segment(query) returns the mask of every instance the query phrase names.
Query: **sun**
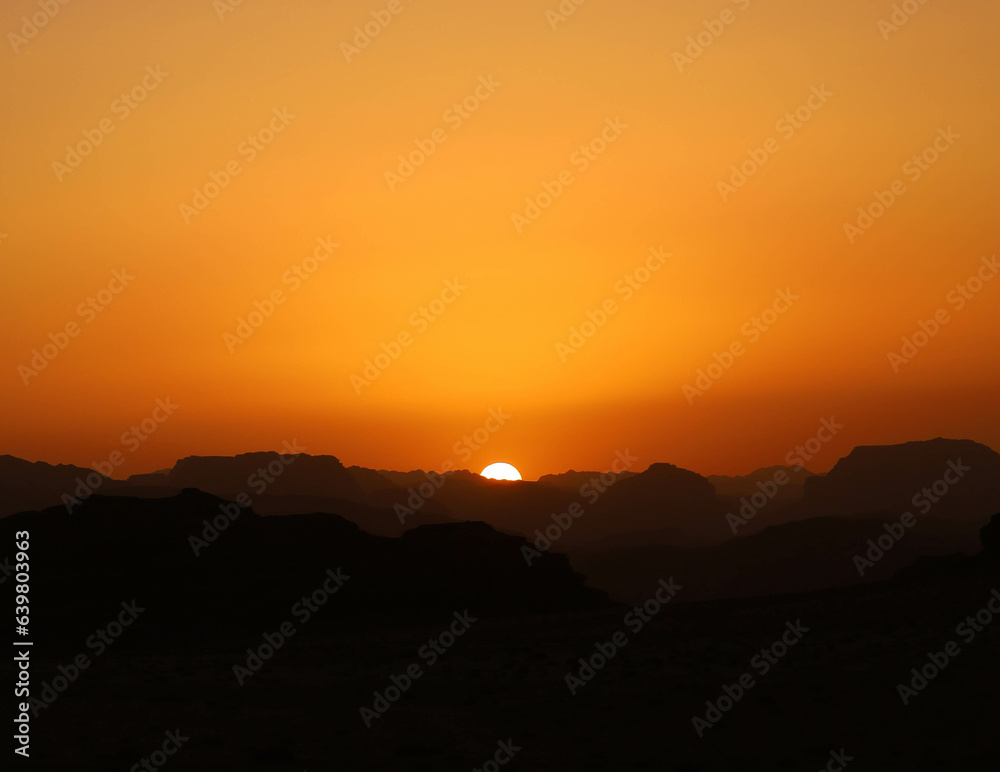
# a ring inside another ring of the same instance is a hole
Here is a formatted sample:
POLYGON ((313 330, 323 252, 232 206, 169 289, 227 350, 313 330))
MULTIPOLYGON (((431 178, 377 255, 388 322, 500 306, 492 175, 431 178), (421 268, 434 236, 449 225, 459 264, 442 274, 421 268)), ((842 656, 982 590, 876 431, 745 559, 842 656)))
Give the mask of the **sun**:
POLYGON ((522 478, 518 470, 510 464, 501 462, 488 465, 481 473, 481 477, 497 480, 520 481, 522 478))

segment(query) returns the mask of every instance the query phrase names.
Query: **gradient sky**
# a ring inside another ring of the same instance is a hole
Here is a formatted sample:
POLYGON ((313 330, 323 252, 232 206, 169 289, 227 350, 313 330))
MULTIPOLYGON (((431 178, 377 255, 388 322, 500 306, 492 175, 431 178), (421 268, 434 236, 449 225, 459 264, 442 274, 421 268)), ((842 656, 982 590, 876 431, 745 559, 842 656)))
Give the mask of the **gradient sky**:
POLYGON ((69 2, 29 40, 22 17, 42 12, 31 0, 8 0, 0 11, 0 235, 1 451, 33 460, 89 465, 121 450, 126 460, 114 476, 169 466, 177 457, 273 449, 294 438, 311 453, 333 453, 347 464, 404 469, 511 462, 528 478, 569 468, 608 468, 617 450, 707 473, 741 473, 782 460, 831 416, 845 426, 809 466, 822 472, 855 445, 945 436, 973 438, 1000 449, 999 277, 960 304, 953 292, 997 254, 1000 156, 1000 6, 993 0, 929 1, 895 31, 885 28, 893 3, 867 0, 711 0, 674 3, 588 0, 563 22, 549 15, 559 1, 399 0, 389 24, 361 50, 343 49, 389 2, 246 0, 220 17, 221 0, 183 0, 167 3, 69 2), (745 351, 702 395, 689 399, 682 389, 736 341, 745 351), (556 347, 610 297, 617 312, 571 356, 556 347), (403 332, 411 343, 360 395, 351 379, 403 332), (227 343, 225 335, 277 289, 285 300, 243 343, 227 343), (935 337, 906 364, 888 360, 940 308, 950 315, 935 337), (862 236, 844 232, 896 180, 907 189, 862 236), (717 185, 767 141, 774 153, 739 189, 725 195, 717 185), (574 179, 530 225, 512 219, 564 171, 574 179), (138 448, 121 435, 151 416, 160 397, 179 406, 138 448), (455 449, 499 407, 511 416, 470 458, 455 449), (80 330, 36 376, 21 370, 70 321, 80 330), (183 209, 231 161, 240 171, 198 215, 183 209), (617 283, 645 263, 653 247, 670 255, 629 299, 617 283), (781 289, 800 297, 765 333, 746 334, 781 289), (320 237, 340 244, 297 289, 290 273, 311 256, 320 237), (437 147, 402 183, 386 181, 419 139, 437 147), (674 56, 725 12, 719 37, 687 63, 674 56), (467 287, 425 328, 418 315, 450 282, 467 287), (122 269, 135 278, 98 313, 84 307, 122 269), (59 169, 86 131, 102 140, 73 170, 59 169), (793 131, 783 117, 823 90, 830 95, 793 131), (923 170, 907 163, 950 129, 946 150, 923 170), (604 152, 579 155, 611 122, 620 125, 604 152), (243 144, 275 120, 285 114, 269 144, 243 144), (131 108, 119 99, 144 81, 153 88, 131 108), (463 117, 452 106, 477 93, 486 97, 463 117))

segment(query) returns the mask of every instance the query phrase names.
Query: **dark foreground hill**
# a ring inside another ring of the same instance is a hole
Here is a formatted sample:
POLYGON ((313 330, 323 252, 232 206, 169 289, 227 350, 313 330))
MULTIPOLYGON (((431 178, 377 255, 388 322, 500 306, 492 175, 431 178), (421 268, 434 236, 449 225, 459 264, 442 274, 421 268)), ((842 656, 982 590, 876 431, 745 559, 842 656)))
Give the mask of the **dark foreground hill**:
MULTIPOLYGON (((504 538, 479 525, 466 535, 454 526, 422 528, 396 542, 398 561, 408 552, 422 557, 386 578, 390 613, 349 600, 348 589, 366 575, 362 568, 307 621, 278 607, 251 618, 241 635, 217 635, 211 618, 173 633, 162 624, 168 593, 179 593, 177 614, 194 602, 215 610, 228 624, 257 610, 254 601, 279 579, 270 566, 302 560, 304 567, 356 530, 328 517, 321 524, 307 523, 297 538, 271 532, 252 549, 232 547, 269 579, 245 589, 221 576, 203 599, 194 586, 177 583, 172 566, 156 557, 132 567, 164 582, 159 596, 103 650, 89 644, 119 614, 118 595, 130 573, 117 557, 104 566, 87 555, 95 543, 61 543, 62 558, 75 560, 76 572, 57 581, 81 603, 89 593, 102 600, 68 624, 59 613, 38 633, 31 666, 32 688, 46 699, 33 718, 31 769, 108 772, 156 762, 168 732, 185 739, 165 769, 265 771, 494 769, 499 754, 510 770, 889 770, 995 770, 1000 747, 995 725, 1000 678, 1000 564, 988 552, 974 558, 933 560, 895 580, 861 587, 775 598, 685 603, 696 585, 664 565, 671 598, 654 582, 640 608, 602 607, 559 612, 549 602, 530 604, 517 592, 523 612, 461 619, 449 609, 463 598, 453 581, 480 575, 468 588, 484 599, 507 593, 506 549, 504 538), (274 635, 282 619, 295 626, 289 638, 274 635), (400 613, 407 604, 416 604, 431 615, 400 613), (454 549, 464 550, 464 567, 451 562, 454 549), (439 577, 437 587, 422 578, 428 572, 439 577)), ((46 541, 67 525, 53 522, 32 536, 40 580, 51 569, 46 541)), ((285 589, 285 604, 313 589, 318 578, 305 569, 285 589)), ((97 557, 103 561, 128 548, 131 535, 103 531, 111 543, 97 557)), ((124 516, 98 501, 107 526, 125 528, 124 516)), ((983 541, 996 545, 999 516, 983 541)), ((40 611, 57 598, 33 599, 40 611)))
POLYGON ((589 584, 607 591, 613 599, 628 603, 640 602, 665 570, 687 579, 687 600, 700 600, 794 594, 884 580, 923 557, 979 552, 979 534, 949 520, 927 518, 906 529, 893 515, 849 517, 821 517, 769 527, 758 533, 709 546, 681 547, 653 544, 583 554, 569 553, 574 566, 588 577, 589 584))
POLYGON ((328 572, 351 578, 337 585, 335 602, 315 616, 318 627, 342 625, 347 620, 431 621, 465 609, 482 616, 607 607, 605 593, 583 587, 583 577, 573 573, 565 555, 545 555, 529 568, 521 552, 523 539, 501 534, 481 522, 419 527, 400 538, 382 538, 364 532, 346 519, 327 514, 261 518, 252 510, 190 488, 173 497, 155 499, 91 496, 70 515, 62 507, 15 515, 0 521, 5 544, 12 545, 16 531, 28 531, 31 543, 33 629, 41 636, 58 633, 57 641, 72 641, 97 619, 112 613, 120 602, 135 600, 146 609, 140 634, 166 640, 264 633, 288 617, 295 602, 327 584, 328 572))

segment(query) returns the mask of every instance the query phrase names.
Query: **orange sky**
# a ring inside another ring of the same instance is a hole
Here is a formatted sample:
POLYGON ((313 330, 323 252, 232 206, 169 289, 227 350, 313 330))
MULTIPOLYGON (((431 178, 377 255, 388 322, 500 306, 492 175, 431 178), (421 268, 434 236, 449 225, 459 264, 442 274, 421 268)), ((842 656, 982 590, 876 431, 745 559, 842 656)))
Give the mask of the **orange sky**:
POLYGON ((181 0, 169 3, 68 2, 51 19, 31 0, 9 0, 0 11, 0 235, 1 451, 34 460, 90 464, 123 449, 126 460, 115 476, 169 466, 177 457, 276 448, 295 437, 311 453, 334 453, 346 463, 398 469, 511 461, 528 478, 569 468, 608 468, 617 450, 710 473, 741 473, 782 460, 832 415, 845 426, 810 465, 822 471, 855 445, 944 436, 969 437, 1000 448, 998 346, 1000 279, 949 296, 997 255, 1000 154, 1000 5, 990 0, 928 2, 895 31, 886 26, 893 3, 864 1, 718 0, 672 3, 588 0, 564 20, 550 14, 558 0, 341 2, 248 0, 226 12, 225 0, 181 0), (910 362, 888 360, 940 308, 949 318, 910 362), (685 389, 734 342, 743 353, 699 396, 685 389), (121 438, 168 396, 178 408, 141 443, 121 438), (456 444, 486 423, 491 408, 511 414, 482 448, 457 455, 456 444), (845 230, 895 182, 899 195, 869 229, 845 230), (400 355, 366 386, 364 367, 403 335, 400 355), (244 341, 238 323, 275 294, 282 301, 244 341), (570 331, 610 307, 606 322, 576 350, 570 331), (799 296, 768 324, 753 325, 781 290, 799 296), (768 161, 736 188, 732 167, 764 154, 768 161), (363 49, 354 27, 391 20, 363 49), (434 148, 410 176, 398 157, 434 148), (713 38, 700 54, 687 37, 713 38), (646 268, 653 248, 669 256, 646 268), (22 16, 47 22, 36 34, 22 16))

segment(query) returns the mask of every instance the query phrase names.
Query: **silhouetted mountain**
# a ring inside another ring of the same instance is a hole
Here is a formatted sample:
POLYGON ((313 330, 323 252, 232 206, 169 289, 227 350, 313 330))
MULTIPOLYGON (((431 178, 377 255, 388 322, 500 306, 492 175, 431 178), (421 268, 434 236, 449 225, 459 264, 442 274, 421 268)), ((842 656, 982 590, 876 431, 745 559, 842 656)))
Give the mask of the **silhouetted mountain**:
POLYGON ((469 520, 485 521, 499 530, 535 538, 561 520, 556 551, 593 552, 606 540, 605 549, 654 544, 684 546, 719 543, 734 536, 732 517, 743 517, 735 532, 742 537, 771 526, 820 516, 912 511, 914 515, 959 520, 973 536, 987 515, 1000 509, 1000 454, 973 441, 939 439, 900 445, 856 448, 823 477, 789 467, 766 467, 742 477, 705 477, 669 464, 655 463, 643 472, 605 473, 572 471, 543 477, 537 482, 490 481, 466 469, 442 474, 418 470, 403 472, 343 466, 334 456, 283 456, 277 453, 249 453, 231 457, 186 457, 169 470, 114 481, 82 468, 33 464, 8 456, 0 458, 0 473, 7 482, 4 513, 58 504, 62 495, 77 491, 78 480, 94 475, 100 482, 97 493, 147 498, 172 495, 189 486, 230 499, 249 494, 259 514, 284 515, 322 511, 343 516, 374 535, 395 536, 418 525, 469 520), (942 496, 932 493, 935 482, 941 494, 946 477, 957 480, 942 496), (789 477, 785 486, 772 482, 779 473, 789 477), (578 515, 565 520, 571 507, 578 515))
POLYGON ((661 576, 672 575, 685 586, 685 600, 697 600, 791 594, 884 580, 921 556, 977 552, 980 541, 965 527, 945 520, 928 518, 908 529, 901 527, 903 535, 887 549, 878 550, 877 540, 886 534, 885 526, 898 520, 888 517, 823 517, 768 527, 759 533, 726 541, 718 545, 688 548, 653 545, 582 555, 571 554, 572 563, 587 576, 591 585, 608 591, 613 599, 629 603, 640 602, 661 576), (862 564, 859 571, 856 554, 872 564, 862 564), (874 550, 868 540, 876 541, 874 550))
MULTIPOLYGON (((647 610, 600 607, 558 559, 526 568, 518 553, 521 542, 474 523, 419 528, 398 539, 377 539, 336 517, 255 518, 246 511, 197 559, 188 551, 185 534, 218 511, 218 500, 190 490, 179 497, 154 501, 92 499, 74 519, 61 510, 6 519, 0 531, 32 524, 34 638, 31 699, 56 698, 33 725, 32 761, 41 769, 109 770, 133 763, 158 746, 168 725, 191 739, 175 762, 187 769, 461 769, 479 765, 500 736, 520 746, 515 764, 526 769, 663 769, 708 770, 822 768, 833 747, 863 762, 857 769, 993 769, 998 742, 983 723, 996 707, 998 640, 994 629, 957 639, 955 624, 997 602, 998 563, 975 558, 927 560, 889 581, 806 594, 693 603, 703 577, 684 573, 667 559, 648 586, 632 585, 631 594, 647 610), (901 703, 899 687, 950 641, 960 641, 959 656, 901 703), (328 578, 327 567, 351 578, 305 621, 290 611, 328 578), (467 608, 478 621, 434 662, 420 652, 467 608), (136 622, 105 648, 93 634, 119 618, 123 603, 143 609, 136 622), (676 599, 652 612, 649 605, 662 577, 680 586, 676 599), (474 612, 478 600, 512 611, 494 616, 474 612), (578 603, 581 610, 537 613, 531 609, 578 603), (367 729, 361 707, 380 711, 367 729), (294 626, 291 638, 276 635, 283 622, 294 626), (74 663, 81 653, 90 658, 83 672, 74 663), (709 716, 702 734, 691 719, 709 716), (50 737, 74 737, 73 742, 37 742, 50 737), (420 678, 402 678, 416 664, 420 678)), ((786 535, 816 527, 800 522, 784 528, 786 535)), ((806 541, 823 540, 830 517, 806 541)))
POLYGON ((63 495, 72 495, 80 486, 80 479, 85 483, 89 475, 100 482, 99 487, 111 487, 117 483, 91 469, 62 464, 54 465, 42 462, 31 462, 8 455, 1 455, 0 460, 0 517, 22 511, 40 509, 61 504, 63 495))
POLYGON ((632 531, 605 535, 590 541, 569 541, 555 545, 552 549, 557 552, 565 549, 573 561, 579 556, 588 555, 637 546, 661 545, 666 546, 703 546, 703 540, 696 539, 676 528, 665 528, 649 531, 632 531))
POLYGON ((402 519, 393 509, 394 504, 406 505, 406 494, 396 489, 373 492, 371 499, 379 501, 382 506, 371 506, 354 502, 318 496, 298 495, 262 495, 253 497, 252 504, 254 511, 261 515, 292 515, 312 513, 329 513, 345 518, 372 535, 393 537, 398 536, 407 530, 424 524, 453 522, 452 518, 441 514, 441 507, 433 502, 428 502, 418 510, 402 519))
MULTIPOLYGON (((181 489, 194 488, 213 494, 232 498, 241 493, 249 495, 267 493, 273 495, 289 494, 318 496, 364 502, 364 494, 353 477, 335 456, 327 455, 312 456, 304 453, 284 455, 276 452, 252 452, 230 457, 213 457, 191 456, 180 459, 168 473, 163 481, 155 484, 181 489)), ((129 478, 128 484, 137 484, 140 480, 129 478)))
POLYGON ((981 529, 981 540, 985 551, 994 559, 1000 558, 1000 514, 993 515, 988 524, 981 529))
MULTIPOLYGON (((972 557, 955 556, 975 531, 964 518, 920 517, 859 577, 855 559, 897 523, 900 515, 818 518, 792 522, 709 546, 649 546, 655 540, 691 538, 669 527, 632 530, 648 522, 698 523, 728 500, 706 492, 707 480, 677 467, 660 465, 620 481, 599 495, 537 483, 497 483, 472 477, 449 479, 439 492, 483 507, 524 507, 552 522, 540 503, 582 501, 585 508, 564 536, 607 514, 613 527, 596 542, 580 541, 569 558, 550 551, 526 565, 523 540, 478 522, 423 525, 392 539, 371 535, 347 519, 326 513, 268 517, 194 489, 163 497, 166 487, 131 487, 150 496, 96 495, 69 513, 61 506, 0 520, 0 536, 11 545, 15 530, 30 530, 32 658, 33 759, 39 768, 105 770, 133 764, 160 743, 166 725, 190 735, 178 769, 469 769, 503 735, 524 746, 514 764, 525 769, 660 769, 693 769, 822 768, 831 747, 844 747, 866 768, 986 769, 995 763, 997 742, 983 728, 998 689, 996 621, 968 640, 938 682, 913 692, 917 705, 903 710, 898 686, 957 635, 956 624, 998 601, 998 514, 981 532, 987 551, 972 557), (459 616, 477 621, 439 657, 421 655, 459 616), (663 579, 680 587, 670 604, 651 606, 663 579), (135 624, 111 633, 125 608, 142 609, 135 624), (628 544, 634 539, 645 545, 585 554, 594 544, 628 544), (779 650, 782 635, 801 630, 802 640, 779 650), (594 585, 644 609, 621 608, 594 585), (369 730, 359 709, 373 706, 379 713, 369 730), (732 696, 741 674, 753 676, 752 687, 732 696), (704 739, 691 718, 708 716, 704 739), (780 753, 774 751, 774 727, 781 727, 780 753), (106 647, 94 633, 116 636, 106 647)), ((344 499, 267 491, 253 498, 262 507, 298 509, 315 503, 348 510, 354 519, 390 515, 344 499)), ((524 522, 524 511, 502 513, 504 521, 524 522)))
MULTIPOLYGON (((654 464, 644 472, 623 474, 573 472, 540 480, 512 482, 488 480, 470 472, 454 472, 437 478, 442 482, 429 501, 442 505, 450 516, 456 519, 482 520, 501 530, 525 535, 533 539, 538 531, 546 532, 558 519, 563 523, 557 552, 612 536, 622 545, 646 543, 647 538, 668 539, 674 544, 723 539, 730 533, 724 517, 725 507, 705 478, 695 473, 666 464, 654 464), (567 514, 572 508, 583 514, 575 517, 567 514)), ((382 471, 383 475, 410 491, 428 488, 428 472, 395 473, 382 471)))
POLYGON ((436 490, 423 473, 407 473, 398 481, 408 484, 407 490, 420 491, 422 485, 425 492, 434 491, 427 503, 441 504, 454 519, 485 521, 499 530, 530 534, 538 527, 544 527, 553 512, 563 511, 574 497, 570 492, 535 482, 520 481, 516 482, 490 480, 475 474, 455 472, 440 478, 444 482, 436 490))
POLYGON ((385 476, 377 471, 363 467, 353 465, 347 468, 347 470, 359 488, 366 494, 370 494, 376 491, 395 488, 395 484, 385 476))
POLYGON ((674 529, 687 535, 689 540, 704 541, 720 541, 732 535, 725 519, 725 506, 708 480, 697 473, 664 463, 655 463, 644 471, 620 480, 601 494, 566 534, 564 545, 596 540, 614 534, 633 534, 674 529))
POLYGON ((551 555, 529 567, 521 554, 523 539, 500 534, 481 522, 418 527, 399 540, 372 536, 344 518, 326 514, 261 518, 254 512, 193 488, 169 498, 151 499, 100 495, 89 498, 70 516, 63 507, 14 515, 1 521, 7 544, 17 529, 29 529, 33 543, 46 546, 32 554, 34 631, 42 636, 45 629, 66 629, 101 616, 123 600, 137 599, 160 636, 197 628, 200 635, 259 632, 288 616, 290 606, 323 582, 328 569, 340 569, 351 578, 322 617, 328 625, 347 617, 429 620, 468 608, 474 616, 604 607, 609 603, 603 592, 585 587, 564 556, 551 555), (237 517, 223 515, 224 508, 237 517))
POLYGON ((144 474, 135 474, 128 477, 127 480, 128 484, 134 486, 149 486, 153 487, 166 486, 166 481, 171 469, 167 468, 158 470, 153 472, 144 474))
POLYGON ((758 469, 745 476, 732 476, 710 475, 706 478, 713 484, 718 495, 734 498, 748 497, 760 491, 760 485, 774 481, 777 474, 783 473, 787 482, 779 487, 775 500, 801 499, 803 497, 805 480, 816 475, 805 468, 790 466, 771 466, 758 469))
POLYGON ((971 440, 932 439, 895 445, 857 447, 847 456, 841 459, 827 475, 807 478, 802 513, 806 516, 851 514, 876 511, 911 512, 918 517, 926 512, 937 518, 948 517, 978 526, 1000 508, 1000 455, 988 447, 971 440), (932 490, 938 482, 937 494, 932 490))
POLYGON ((580 471, 570 470, 564 473, 543 475, 538 479, 539 483, 565 489, 577 491, 595 479, 599 479, 602 475, 619 480, 632 476, 634 472, 626 470, 616 474, 612 472, 580 471))
POLYGON ((433 501, 425 502, 418 512, 405 518, 405 525, 394 510, 395 505, 406 506, 408 495, 380 473, 358 467, 344 468, 335 457, 297 454, 294 462, 285 464, 278 453, 249 453, 232 457, 189 457, 178 461, 174 468, 147 475, 133 475, 110 491, 116 495, 131 495, 141 497, 173 495, 185 488, 196 488, 234 501, 241 493, 249 496, 256 512, 261 515, 286 515, 324 512, 345 517, 373 535, 396 536, 405 530, 422 524, 452 521, 444 507, 433 501), (345 498, 329 494, 338 490, 351 498, 345 498))
POLYGON ((386 470, 379 470, 378 474, 387 479, 394 485, 400 488, 418 488, 430 479, 439 477, 449 480, 461 480, 473 483, 479 482, 485 484, 494 482, 467 469, 444 472, 430 471, 419 469, 405 472, 386 470))

